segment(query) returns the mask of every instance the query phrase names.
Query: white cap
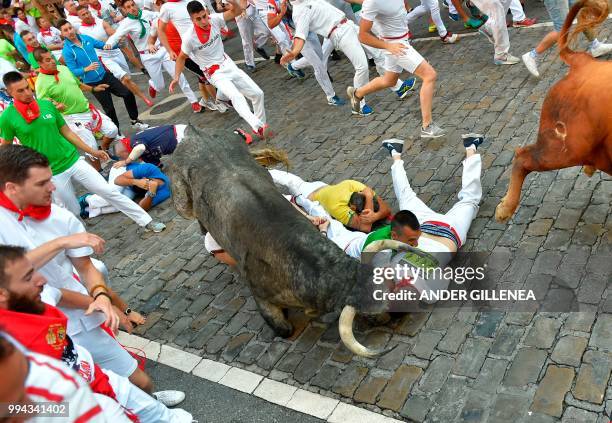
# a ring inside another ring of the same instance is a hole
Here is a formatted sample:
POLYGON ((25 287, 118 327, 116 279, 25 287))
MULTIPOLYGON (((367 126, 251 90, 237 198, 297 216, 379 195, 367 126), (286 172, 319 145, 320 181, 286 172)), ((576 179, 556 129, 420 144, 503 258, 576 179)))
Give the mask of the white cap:
POLYGON ((204 240, 204 244, 206 249, 209 253, 218 252, 216 251, 224 250, 214 239, 210 233, 209 231, 205 236, 204 240))

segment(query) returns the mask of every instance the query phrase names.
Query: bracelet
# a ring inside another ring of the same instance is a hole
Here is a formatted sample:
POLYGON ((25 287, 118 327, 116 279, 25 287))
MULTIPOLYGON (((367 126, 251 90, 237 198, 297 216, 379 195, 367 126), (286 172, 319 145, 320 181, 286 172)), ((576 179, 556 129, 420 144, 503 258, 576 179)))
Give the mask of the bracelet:
POLYGON ((109 294, 105 292, 100 292, 94 296, 94 301, 96 301, 98 297, 102 296, 106 296, 109 300, 110 301, 112 302, 112 300, 109 294))
POLYGON ((93 292, 94 293, 96 289, 103 288, 105 292, 108 292, 108 289, 106 285, 104 284, 98 284, 93 286, 89 292, 89 294, 93 296, 93 292))
POLYGON ((127 316, 129 316, 129 315, 132 311, 132 310, 129 306, 124 310, 124 314, 127 316))
POLYGON ((327 231, 320 231, 322 235, 323 234, 325 236, 327 236, 327 231))

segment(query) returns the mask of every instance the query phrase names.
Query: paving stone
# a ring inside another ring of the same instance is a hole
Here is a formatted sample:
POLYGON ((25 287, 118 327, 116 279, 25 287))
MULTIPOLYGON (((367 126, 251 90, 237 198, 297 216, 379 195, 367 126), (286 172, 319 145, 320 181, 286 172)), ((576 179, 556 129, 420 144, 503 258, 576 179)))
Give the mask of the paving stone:
POLYGON ((353 397, 354 401, 370 404, 375 404, 377 398, 380 393, 386 385, 388 381, 386 378, 380 377, 371 377, 371 376, 361 383, 361 384, 357 389, 353 397))
POLYGON ((595 320, 596 316, 596 311, 594 310, 592 311, 580 311, 569 313, 568 317, 565 322, 563 328, 565 330, 572 330, 576 331, 589 332, 595 320))
POLYGON ((435 347, 442 337, 442 333, 424 330, 419 333, 419 334, 416 342, 411 352, 414 355, 420 358, 429 359, 435 347))
POLYGON ((612 351, 612 314, 599 314, 593 328, 592 333, 589 344, 592 347, 599 348, 608 351, 612 351))
POLYGON ((597 351, 588 351, 583 358, 585 362, 581 365, 576 383, 572 392, 575 398, 597 404, 601 404, 604 398, 606 387, 610 378, 610 374, 612 367, 612 358, 610 354, 597 351))
POLYGON ((409 398, 400 412, 401 415, 413 421, 419 422, 424 422, 428 412, 432 405, 432 402, 426 398, 414 395, 409 398))
POLYGON ((252 344, 245 347, 240 353, 236 359, 239 362, 249 365, 254 363, 261 354, 266 348, 266 346, 262 344, 252 344))
POLYGON ((473 386, 476 389, 486 392, 495 392, 498 388, 508 366, 508 361, 499 359, 487 358, 484 363, 480 373, 477 378, 473 386))
POLYGON ((351 365, 343 371, 332 388, 332 391, 336 393, 351 398, 353 394, 363 379, 364 379, 368 372, 367 368, 356 365, 351 365))
POLYGON ((310 379, 310 384, 321 388, 326 390, 330 390, 332 386, 336 381, 341 371, 341 369, 336 366, 325 364, 319 371, 314 378, 310 379))
POLYGON ((482 312, 474 327, 474 334, 478 336, 491 337, 493 336, 495 332, 497 327, 502 320, 504 316, 503 312, 495 311, 490 312, 482 312))
POLYGON ((234 337, 227 343, 226 348, 222 356, 224 360, 228 361, 232 361, 243 349, 253 337, 254 335, 250 333, 243 333, 234 337))
POLYGON ((551 356, 552 360, 559 364, 566 364, 577 368, 580 364, 582 356, 587 346, 588 341, 586 338, 571 336, 564 336, 558 340, 551 356))
POLYGON ((438 350, 451 353, 456 353, 459 349, 465 340, 468 334, 471 330, 473 326, 471 324, 460 321, 454 321, 440 342, 438 343, 437 348, 438 350))
POLYGON ((499 393, 496 398, 489 416, 489 421, 494 422, 518 422, 523 416, 529 405, 531 398, 527 396, 511 394, 499 393))
POLYGON ((596 413, 584 410, 575 407, 567 407, 563 415, 562 422, 573 423, 573 422, 590 423, 597 423, 598 418, 598 414, 596 413))
POLYGON ((305 354, 304 358, 300 363, 294 374, 294 378, 301 383, 306 383, 311 377, 315 375, 323 363, 330 355, 332 351, 329 347, 315 346, 312 350, 305 354))
POLYGON ((414 366, 402 365, 396 371, 389 381, 377 404, 379 407, 396 411, 399 411, 402 407, 413 385, 419 378, 423 372, 423 370, 414 366))
POLYGON ((378 361, 376 367, 380 369, 389 370, 395 370, 402 362, 404 358, 412 346, 408 344, 404 343, 399 343, 393 350, 386 354, 382 356, 378 361))
POLYGON ((519 326, 507 325, 500 329, 492 345, 490 353, 494 355, 503 356, 510 356, 515 351, 524 332, 523 328, 519 326))
POLYGON ((471 390, 468 395, 464 406, 460 415, 460 420, 466 422, 481 422, 486 421, 490 408, 490 404, 492 400, 492 395, 476 390, 471 390))
POLYGON ((578 302, 597 305, 601 302, 604 291, 608 283, 612 278, 612 276, 603 276, 591 273, 587 273, 583 278, 581 282, 577 297, 578 302))
POLYGON ((573 369, 566 368, 550 365, 548 368, 544 377, 540 383, 535 395, 534 400, 531 406, 530 410, 550 415, 556 417, 561 417, 563 410, 563 401, 566 393, 570 390, 574 377, 575 373, 573 369))
POLYGON ((464 344, 461 354, 458 357, 452 371, 455 375, 467 376, 473 378, 477 377, 484 362, 491 343, 489 340, 474 338, 468 338, 464 344))
POLYGON ((420 313, 408 313, 404 318, 400 326, 395 331, 401 335, 414 336, 418 333, 429 317, 429 313, 422 312, 420 313))
POLYGON ((276 367, 279 370, 290 373, 294 372, 297 367, 303 358, 303 354, 295 352, 290 352, 285 355, 280 361, 276 367))
POLYGON ((562 323, 553 318, 539 317, 535 321, 533 326, 528 333, 528 334, 524 341, 525 345, 532 346, 539 348, 547 349, 552 346, 558 331, 562 323))
POLYGON ((266 351, 262 355, 257 362, 258 366, 266 370, 270 370, 283 355, 288 348, 289 344, 282 342, 275 342, 270 344, 266 351))
POLYGON ((294 350, 301 352, 305 352, 311 349, 312 347, 318 340, 325 330, 323 327, 319 327, 309 326, 303 333, 296 344, 294 350))
POLYGON ((215 354, 222 350, 227 343, 230 339, 230 336, 224 335, 218 333, 212 337, 206 344, 206 352, 211 354, 215 354))
POLYGON ((421 378, 419 385, 420 390, 427 393, 433 393, 439 391, 446 380, 454 364, 454 359, 440 355, 434 359, 421 378))
POLYGON ((547 352, 533 348, 522 348, 517 354, 512 363, 504 379, 503 384, 507 386, 523 386, 536 382, 547 357, 547 352))
POLYGON ((435 398, 435 404, 428 413, 427 420, 435 423, 439 423, 452 421, 456 421, 460 412, 464 406, 466 397, 469 391, 466 379, 451 375, 446 382, 435 398))

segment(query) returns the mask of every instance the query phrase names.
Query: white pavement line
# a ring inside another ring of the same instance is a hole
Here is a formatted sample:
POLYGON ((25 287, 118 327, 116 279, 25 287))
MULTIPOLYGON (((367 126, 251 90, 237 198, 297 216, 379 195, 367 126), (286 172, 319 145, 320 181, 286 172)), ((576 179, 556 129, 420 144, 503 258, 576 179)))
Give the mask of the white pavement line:
POLYGON ((403 422, 349 404, 270 379, 249 371, 197 356, 172 347, 166 346, 139 336, 119 332, 117 339, 123 346, 144 351, 147 359, 163 364, 193 375, 260 398, 268 402, 325 420, 330 423, 401 423, 403 422))
MULTIPOLYGON (((266 61, 268 59, 265 59, 261 57, 257 57, 253 60, 256 62, 266 61)), ((238 64, 244 64, 245 62, 245 60, 236 60, 235 63, 238 64)))

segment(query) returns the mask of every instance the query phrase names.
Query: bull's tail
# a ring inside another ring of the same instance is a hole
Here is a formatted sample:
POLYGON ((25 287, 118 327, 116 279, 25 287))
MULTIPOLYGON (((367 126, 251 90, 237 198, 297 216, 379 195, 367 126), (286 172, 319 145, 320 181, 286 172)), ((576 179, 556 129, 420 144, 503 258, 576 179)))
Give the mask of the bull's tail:
POLYGON ((606 20, 609 12, 609 7, 608 0, 582 0, 573 5, 568 14, 561 30, 558 44, 560 51, 560 58, 569 65, 572 65, 574 55, 574 51, 568 45, 574 41, 580 33, 593 31, 594 29, 606 20), (573 22, 577 16, 577 23, 570 33, 570 28, 573 22))
POLYGON ((288 169, 290 165, 288 157, 286 151, 269 148, 264 149, 252 150, 251 153, 252 157, 261 165, 265 167, 273 166, 279 163, 284 164, 288 169))

